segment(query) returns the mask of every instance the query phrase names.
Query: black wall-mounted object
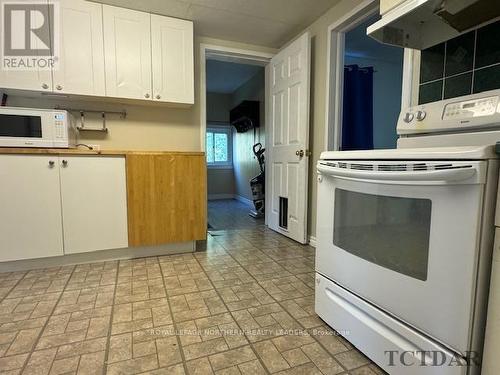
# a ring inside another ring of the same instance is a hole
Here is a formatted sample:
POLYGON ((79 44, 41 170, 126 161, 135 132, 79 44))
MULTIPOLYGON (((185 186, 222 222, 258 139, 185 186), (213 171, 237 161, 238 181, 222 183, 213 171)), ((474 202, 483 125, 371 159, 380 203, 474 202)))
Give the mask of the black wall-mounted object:
POLYGON ((230 122, 236 129, 237 133, 242 133, 254 128, 260 127, 260 116, 259 101, 244 100, 237 106, 230 111, 230 122))

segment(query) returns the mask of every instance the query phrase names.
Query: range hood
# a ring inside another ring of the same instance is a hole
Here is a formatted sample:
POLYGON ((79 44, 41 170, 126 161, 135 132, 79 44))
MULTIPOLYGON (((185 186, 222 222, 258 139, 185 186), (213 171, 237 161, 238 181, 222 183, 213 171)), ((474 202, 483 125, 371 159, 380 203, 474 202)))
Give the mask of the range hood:
POLYGON ((396 1, 397 5, 383 14, 380 20, 367 28, 367 34, 377 40, 383 43, 397 46, 422 50, 455 37, 472 29, 494 20, 500 18, 500 0, 407 0, 403 1, 396 1))

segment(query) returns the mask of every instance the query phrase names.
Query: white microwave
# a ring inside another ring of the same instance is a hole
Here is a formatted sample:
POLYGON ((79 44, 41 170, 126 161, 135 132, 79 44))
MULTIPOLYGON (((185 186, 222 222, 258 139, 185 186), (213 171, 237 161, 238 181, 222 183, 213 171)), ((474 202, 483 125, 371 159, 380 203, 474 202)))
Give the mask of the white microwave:
POLYGON ((0 147, 32 147, 55 148, 67 148, 76 147, 77 135, 76 125, 73 116, 65 110, 39 109, 33 108, 10 107, 0 107, 0 147))

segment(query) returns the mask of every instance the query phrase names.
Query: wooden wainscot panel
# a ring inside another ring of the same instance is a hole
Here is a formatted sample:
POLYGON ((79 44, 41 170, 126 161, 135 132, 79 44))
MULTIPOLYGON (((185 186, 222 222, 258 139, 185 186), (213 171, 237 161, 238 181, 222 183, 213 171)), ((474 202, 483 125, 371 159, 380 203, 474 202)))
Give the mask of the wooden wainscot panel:
POLYGON ((207 226, 206 175, 205 155, 155 154, 133 154, 126 155, 127 173, 128 227, 129 239, 129 246, 146 246, 206 239, 207 226))

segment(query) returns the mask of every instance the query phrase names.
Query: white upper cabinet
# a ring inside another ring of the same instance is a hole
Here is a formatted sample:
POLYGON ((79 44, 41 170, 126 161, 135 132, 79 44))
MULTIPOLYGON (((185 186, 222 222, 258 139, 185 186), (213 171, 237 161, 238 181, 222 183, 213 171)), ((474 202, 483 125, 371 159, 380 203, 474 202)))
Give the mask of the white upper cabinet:
MULTIPOLYGON (((193 22, 81 0, 59 0, 59 29, 55 32, 59 48, 55 51, 58 62, 54 69, 15 71, 0 69, 0 89, 36 91, 89 96, 133 99, 184 104, 194 104, 194 55, 193 22)), ((25 32, 20 28, 19 35, 25 32)), ((22 26, 22 21, 15 25, 22 26)), ((42 43, 36 39, 34 43, 42 43)))
POLYGON ((112 6, 103 5, 105 67, 106 77, 106 96, 136 99, 151 99, 151 29, 150 14, 112 6))
POLYGON ((128 246, 126 183, 125 158, 121 156, 59 156, 60 170, 63 231, 64 235, 64 254, 69 254, 111 249, 124 248, 128 246))
POLYGON ((37 91, 44 91, 48 92, 52 91, 52 83, 51 70, 35 70, 17 71, 0 69, 0 88, 24 90, 37 91))
MULTIPOLYGON (((52 89, 52 74, 50 66, 43 68, 38 68, 36 67, 25 70, 6 70, 2 67, 0 70, 0 88, 25 90, 36 91, 46 91, 50 92, 52 89)), ((24 35, 25 33, 23 22, 16 22, 12 19, 12 35, 24 35)), ((41 49, 43 47, 41 38, 32 38, 30 41, 30 46, 35 50, 41 49)), ((44 35, 42 39, 47 40, 48 36, 44 35)), ((3 22, 3 17, 0 10, 0 14, 2 17, 2 24, 3 22)), ((2 38, 5 38, 2 33, 2 38)), ((23 42, 26 43, 26 38, 23 42)))
POLYGON ((60 53, 59 66, 53 71, 53 91, 57 92, 84 95, 105 96, 104 56, 103 41, 102 5, 81 0, 59 0, 60 22, 60 53))
POLYGON ((152 14, 151 19, 152 53, 153 85, 153 100, 192 104, 194 103, 194 75, 193 34, 193 22, 156 15, 152 14))

